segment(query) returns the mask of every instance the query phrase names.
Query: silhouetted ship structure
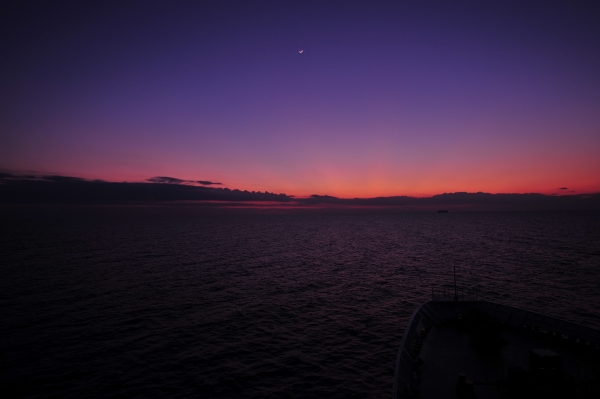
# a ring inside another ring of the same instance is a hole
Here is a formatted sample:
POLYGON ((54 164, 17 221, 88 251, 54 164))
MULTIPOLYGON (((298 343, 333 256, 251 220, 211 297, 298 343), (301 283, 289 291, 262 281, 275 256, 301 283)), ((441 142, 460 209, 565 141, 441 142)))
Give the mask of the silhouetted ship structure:
POLYGON ((402 339, 396 363, 393 398, 460 398, 600 398, 600 331, 595 329, 526 310, 478 299, 482 295, 478 290, 460 289, 449 284, 438 296, 432 289, 432 300, 423 304, 413 313, 402 339))

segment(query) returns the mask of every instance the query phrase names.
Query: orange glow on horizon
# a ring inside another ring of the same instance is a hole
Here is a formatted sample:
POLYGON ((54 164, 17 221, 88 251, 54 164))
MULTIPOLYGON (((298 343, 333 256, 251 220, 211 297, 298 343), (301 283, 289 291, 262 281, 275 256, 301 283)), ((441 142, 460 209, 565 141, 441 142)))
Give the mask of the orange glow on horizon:
MULTIPOLYGON (((223 181, 222 185, 209 185, 204 187, 221 188, 227 188, 231 190, 266 192, 288 195, 299 198, 305 198, 314 195, 323 195, 346 199, 402 196, 415 197, 427 197, 447 193, 465 192, 472 193, 481 192, 493 194, 515 194, 536 193, 550 195, 566 195, 600 193, 600 183, 595 176, 580 176, 576 181, 571 180, 570 184, 562 182, 553 182, 554 179, 541 177, 536 180, 526 176, 516 178, 512 176, 489 178, 487 181, 466 176, 460 180, 426 179, 420 180, 416 178, 396 183, 390 180, 380 179, 365 183, 359 188, 358 182, 348 178, 328 179, 323 182, 314 182, 313 184, 297 185, 290 181, 278 182, 260 178, 258 183, 249 184, 245 181, 237 181, 221 175, 216 178, 208 180, 216 182, 223 181), (560 190, 564 186, 567 190, 560 190)), ((148 183, 147 179, 154 176, 121 173, 109 177, 96 175, 59 173, 43 173, 77 177, 92 180, 97 179, 112 182, 148 183)), ((164 173, 159 175, 188 180, 198 180, 198 176, 188 173, 164 173)))

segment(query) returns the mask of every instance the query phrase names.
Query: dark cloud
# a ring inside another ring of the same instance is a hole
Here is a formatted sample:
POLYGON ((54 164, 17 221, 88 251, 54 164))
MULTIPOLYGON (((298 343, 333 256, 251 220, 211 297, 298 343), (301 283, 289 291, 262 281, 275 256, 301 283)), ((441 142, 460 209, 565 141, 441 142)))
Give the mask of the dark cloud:
POLYGON ((206 186, 211 185, 221 185, 222 183, 213 182, 201 180, 193 181, 195 180, 184 180, 176 178, 162 176, 158 176, 147 179, 147 181, 152 183, 169 184, 198 184, 206 186))
POLYGON ((126 182, 109 182, 98 180, 88 180, 75 177, 51 175, 38 177, 27 175, 16 175, 8 173, 0 173, 0 203, 25 204, 75 204, 140 203, 175 201, 257 201, 288 202, 292 199, 286 195, 280 194, 242 191, 234 189, 198 186, 196 181, 189 181, 167 177, 154 177, 145 182, 130 183, 126 182))
POLYGON ((0 181, 5 180, 19 181, 28 180, 42 181, 51 182, 83 182, 87 180, 81 178, 68 176, 52 175, 43 175, 39 176, 28 174, 18 175, 7 173, 0 173, 0 181))
POLYGON ((158 177, 153 177, 146 180, 153 183, 172 184, 183 184, 191 182, 192 181, 187 180, 183 180, 175 178, 162 176, 156 176, 158 177))
POLYGON ((457 192, 459 193, 448 193, 421 198, 402 196, 388 197, 344 199, 323 195, 313 195, 308 198, 296 200, 300 202, 315 205, 342 206, 382 207, 397 208, 411 210, 438 210, 442 209, 480 211, 522 211, 551 210, 600 210, 600 193, 585 195, 565 195, 561 196, 537 194, 498 194, 457 192))
POLYGON ((198 181, 195 182, 202 185, 222 185, 222 183, 198 180, 198 181))
POLYGON ((566 187, 563 187, 559 188, 559 190, 568 190, 568 188, 566 187))

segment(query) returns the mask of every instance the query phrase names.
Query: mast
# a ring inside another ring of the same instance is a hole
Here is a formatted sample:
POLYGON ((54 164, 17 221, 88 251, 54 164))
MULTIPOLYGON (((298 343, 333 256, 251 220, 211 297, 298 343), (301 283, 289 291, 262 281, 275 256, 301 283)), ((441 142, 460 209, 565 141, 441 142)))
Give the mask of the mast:
POLYGON ((456 276, 456 266, 454 266, 454 286, 455 290, 454 301, 458 301, 457 291, 456 276))

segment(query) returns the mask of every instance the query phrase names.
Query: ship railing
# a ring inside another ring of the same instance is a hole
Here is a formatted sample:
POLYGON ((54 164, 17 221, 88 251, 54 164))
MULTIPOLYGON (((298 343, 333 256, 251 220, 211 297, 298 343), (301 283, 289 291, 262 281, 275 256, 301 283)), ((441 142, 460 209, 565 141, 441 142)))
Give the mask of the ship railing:
POLYGON ((475 301, 482 300, 484 296, 484 292, 476 288, 470 287, 456 286, 453 284, 446 284, 439 287, 432 287, 431 290, 432 301, 475 301))

